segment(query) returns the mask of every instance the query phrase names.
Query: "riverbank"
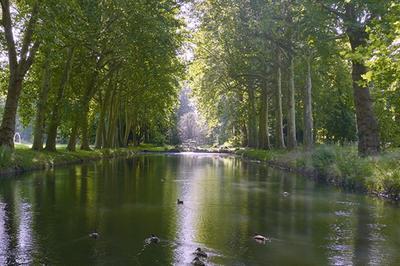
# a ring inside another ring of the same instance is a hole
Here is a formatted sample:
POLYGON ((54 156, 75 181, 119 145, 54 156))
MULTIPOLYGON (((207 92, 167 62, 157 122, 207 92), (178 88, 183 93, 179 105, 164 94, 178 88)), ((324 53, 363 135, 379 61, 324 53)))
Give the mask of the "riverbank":
POLYGON ((173 148, 169 146, 157 146, 149 144, 145 144, 134 147, 111 149, 103 149, 87 151, 79 150, 72 152, 66 150, 65 146, 61 146, 57 147, 57 152, 39 151, 32 151, 29 145, 16 145, 14 152, 0 147, 0 176, 5 175, 12 175, 34 170, 38 170, 49 169, 58 166, 81 163, 87 161, 126 156, 130 156, 140 152, 164 152, 169 151, 173 148))
POLYGON ((311 151, 306 151, 300 147, 292 151, 282 150, 269 150, 239 149, 235 153, 245 158, 253 159, 267 162, 269 165, 315 178, 349 190, 361 191, 379 196, 388 199, 398 201, 400 200, 400 150, 390 150, 383 152, 380 156, 376 157, 360 158, 357 154, 357 148, 352 146, 345 147, 326 145, 320 145, 311 151))

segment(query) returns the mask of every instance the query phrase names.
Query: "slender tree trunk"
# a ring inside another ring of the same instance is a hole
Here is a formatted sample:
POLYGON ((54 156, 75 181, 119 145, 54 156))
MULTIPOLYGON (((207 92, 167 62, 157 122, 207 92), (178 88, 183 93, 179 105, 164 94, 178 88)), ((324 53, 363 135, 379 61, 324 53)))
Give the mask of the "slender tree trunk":
POLYGON ((105 121, 104 120, 104 104, 103 100, 100 100, 99 107, 100 105, 100 113, 98 123, 96 130, 95 147, 95 149, 101 149, 103 145, 103 138, 105 121))
POLYGON ((106 136, 105 147, 108 148, 114 147, 116 130, 116 117, 118 101, 116 93, 116 87, 114 86, 110 99, 109 109, 108 114, 108 125, 106 133, 106 136))
POLYGON ((89 143, 89 132, 88 128, 89 124, 88 118, 89 108, 89 102, 88 102, 85 100, 82 107, 81 127, 81 145, 80 149, 83 150, 90 150, 89 143))
POLYGON ((282 83, 281 62, 281 57, 279 51, 278 53, 278 60, 277 77, 277 81, 276 102, 276 146, 279 148, 285 148, 284 136, 283 131, 283 121, 282 100, 282 83))
POLYGON ((76 147, 79 130, 79 120, 76 118, 71 131, 67 147, 68 152, 69 151, 76 151, 76 147))
POLYGON ((57 133, 58 127, 60 123, 60 112, 63 105, 65 88, 68 82, 72 63, 73 53, 73 48, 69 47, 67 49, 67 60, 64 67, 62 77, 58 88, 56 97, 56 101, 52 109, 52 114, 49 126, 45 149, 49 151, 56 151, 56 145, 57 133))
POLYGON ((42 84, 39 96, 37 105, 37 109, 34 127, 33 137, 33 141, 32 150, 43 150, 43 139, 44 127, 46 107, 48 97, 48 93, 50 88, 50 74, 49 59, 47 53, 46 56, 43 69, 42 80, 42 84))
POLYGON ((248 147, 256 148, 257 146, 257 141, 256 120, 255 99, 255 94, 254 81, 250 80, 247 88, 248 92, 248 147))
POLYGON ((89 143, 89 120, 88 122, 89 116, 88 118, 89 110, 89 105, 95 91, 96 82, 98 77, 98 73, 99 72, 95 71, 88 82, 87 86, 81 101, 81 123, 80 127, 81 131, 81 145, 80 149, 83 150, 90 150, 89 143))
POLYGON ((313 146, 314 141, 313 138, 313 125, 312 104, 312 87, 311 66, 311 56, 307 56, 307 82, 304 97, 304 142, 306 149, 311 149, 313 146))
POLYGON ((268 106, 267 87, 265 82, 261 92, 261 97, 259 125, 259 138, 258 147, 262 149, 269 149, 269 138, 268 133, 269 135, 268 128, 268 116, 267 118, 268 112, 268 106))
POLYGON ((131 131, 132 125, 132 119, 129 118, 128 111, 127 107, 125 107, 125 130, 123 140, 123 146, 126 147, 128 146, 128 139, 131 131))
POLYGON ((294 74, 294 58, 295 57, 291 56, 290 61, 290 72, 289 83, 290 81, 289 88, 289 96, 288 109, 289 107, 288 114, 288 149, 292 149, 297 146, 296 133, 296 125, 295 104, 295 95, 294 74))
POLYGON ((266 98, 266 148, 269 149, 271 148, 270 136, 269 125, 269 100, 267 96, 266 98))
POLYGON ((241 138, 242 145, 243 147, 247 146, 248 142, 248 135, 247 130, 246 123, 243 122, 241 126, 241 132, 242 140, 241 138))

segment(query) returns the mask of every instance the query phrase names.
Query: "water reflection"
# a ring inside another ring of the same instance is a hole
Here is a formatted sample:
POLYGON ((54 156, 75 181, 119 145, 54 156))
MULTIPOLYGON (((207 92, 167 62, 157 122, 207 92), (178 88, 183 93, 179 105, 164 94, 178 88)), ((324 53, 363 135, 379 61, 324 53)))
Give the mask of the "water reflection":
POLYGON ((0 179, 0 265, 15 264, 49 264, 86 265, 99 264, 116 265, 182 265, 189 264, 194 258, 193 253, 198 246, 204 248, 210 256, 208 264, 222 265, 400 265, 400 230, 398 225, 400 210, 396 206, 360 195, 342 193, 303 178, 270 169, 261 164, 224 156, 212 155, 185 154, 181 155, 148 155, 125 159, 111 160, 29 174, 16 178, 0 179), (250 238, 255 231, 273 238, 272 242, 265 245, 258 245, 250 238), (157 234, 163 240, 160 245, 144 246, 143 240, 152 233, 157 234), (102 235, 98 240, 89 239, 88 233, 95 229, 102 235), (177 197, 184 201, 183 205, 176 205, 177 197), (291 193, 287 197, 281 196, 284 191, 291 193))
POLYGON ((0 197, 0 265, 6 265, 7 259, 7 250, 9 239, 6 228, 6 204, 2 202, 2 200, 0 197))
POLYGON ((33 246, 32 225, 32 218, 31 205, 25 202, 21 202, 18 207, 19 207, 17 211, 19 213, 19 217, 18 221, 19 223, 17 233, 16 264, 28 264, 32 263, 33 246))

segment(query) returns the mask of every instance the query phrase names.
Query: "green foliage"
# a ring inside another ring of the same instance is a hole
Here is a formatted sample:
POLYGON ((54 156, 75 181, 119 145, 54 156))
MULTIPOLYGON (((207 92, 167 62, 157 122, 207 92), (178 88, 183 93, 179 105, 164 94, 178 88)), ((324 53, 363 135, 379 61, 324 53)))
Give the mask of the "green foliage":
POLYGON ((7 167, 7 166, 11 165, 14 160, 14 151, 8 147, 6 146, 0 146, 0 167, 3 168, 7 167))
POLYGON ((335 151, 331 148, 327 146, 323 145, 315 149, 315 150, 312 154, 311 159, 312 157, 312 166, 319 172, 323 174, 328 174, 330 169, 334 163, 336 158, 335 151))

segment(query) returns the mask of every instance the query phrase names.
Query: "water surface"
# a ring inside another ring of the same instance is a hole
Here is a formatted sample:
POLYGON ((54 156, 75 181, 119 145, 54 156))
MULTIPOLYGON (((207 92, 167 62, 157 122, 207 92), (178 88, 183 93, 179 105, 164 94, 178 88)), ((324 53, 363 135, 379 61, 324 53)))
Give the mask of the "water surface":
POLYGON ((318 184, 306 178, 271 169, 259 163, 226 156, 205 154, 149 154, 127 159, 105 160, 77 166, 58 168, 52 171, 35 172, 17 177, 0 179, 0 265, 31 264, 60 265, 189 265, 194 258, 193 251, 201 246, 210 255, 206 265, 400 265, 400 210, 397 206, 367 196, 341 192, 333 188, 318 184), (271 242, 261 245, 251 240, 254 231, 271 237, 271 242), (145 245, 144 241, 152 232, 162 238, 159 245, 145 245), (96 240, 87 236, 96 229, 100 234, 100 238, 96 240), (184 201, 183 205, 176 205, 177 197, 184 201), (291 194, 286 197, 281 194, 285 191, 291 194))

